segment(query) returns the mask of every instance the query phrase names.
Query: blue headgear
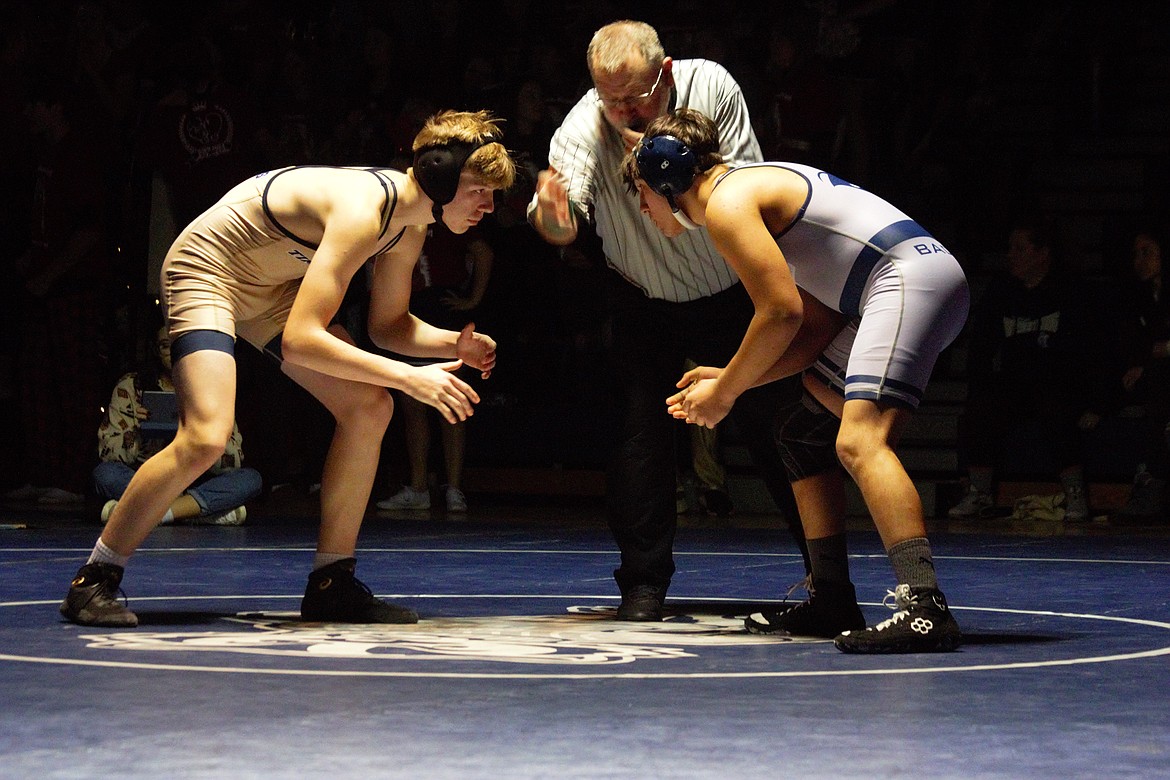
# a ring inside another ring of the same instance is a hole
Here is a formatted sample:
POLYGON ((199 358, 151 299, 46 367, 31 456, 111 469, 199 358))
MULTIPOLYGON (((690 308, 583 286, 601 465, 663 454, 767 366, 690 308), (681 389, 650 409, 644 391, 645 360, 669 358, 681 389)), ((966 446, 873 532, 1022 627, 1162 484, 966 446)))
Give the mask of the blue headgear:
POLYGON ((472 143, 456 141, 421 148, 414 153, 413 166, 416 179, 424 193, 433 201, 433 214, 436 221, 441 221, 442 208, 454 199, 463 167, 473 152, 482 146, 499 141, 496 136, 488 136, 480 143, 472 143))
POLYGON ((642 138, 635 158, 640 176, 654 191, 666 197, 673 211, 679 211, 674 197, 684 193, 690 189, 698 173, 696 158, 688 146, 674 136, 663 135, 650 138, 642 138))

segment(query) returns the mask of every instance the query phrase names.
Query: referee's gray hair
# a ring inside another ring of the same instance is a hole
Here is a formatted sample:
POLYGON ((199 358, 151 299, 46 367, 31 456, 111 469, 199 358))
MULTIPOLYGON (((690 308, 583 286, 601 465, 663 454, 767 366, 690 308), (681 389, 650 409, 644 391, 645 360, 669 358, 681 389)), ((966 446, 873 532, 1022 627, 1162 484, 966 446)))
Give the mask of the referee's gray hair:
POLYGON ((656 30, 647 23, 630 20, 622 20, 605 25, 596 31, 587 49, 587 64, 591 75, 602 74, 609 75, 622 71, 627 63, 631 49, 636 49, 650 66, 661 64, 666 55, 656 30))

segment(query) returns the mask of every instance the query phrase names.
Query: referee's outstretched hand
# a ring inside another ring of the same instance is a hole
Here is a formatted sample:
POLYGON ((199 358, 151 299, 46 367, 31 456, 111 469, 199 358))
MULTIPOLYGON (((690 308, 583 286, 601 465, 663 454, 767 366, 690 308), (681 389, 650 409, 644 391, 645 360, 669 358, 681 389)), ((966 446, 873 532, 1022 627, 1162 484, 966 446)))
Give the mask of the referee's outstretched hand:
POLYGON ((547 240, 559 244, 569 244, 576 238, 576 218, 569 201, 567 181, 552 167, 538 174, 536 190, 537 196, 537 211, 535 223, 547 240))

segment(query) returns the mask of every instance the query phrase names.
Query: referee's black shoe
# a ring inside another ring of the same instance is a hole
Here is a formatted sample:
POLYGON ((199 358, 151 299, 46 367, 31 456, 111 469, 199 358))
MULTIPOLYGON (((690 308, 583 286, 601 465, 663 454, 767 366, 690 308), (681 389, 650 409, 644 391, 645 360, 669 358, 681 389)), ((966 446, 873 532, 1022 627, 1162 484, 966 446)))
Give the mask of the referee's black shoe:
POLYGON ((621 603, 618 608, 615 616, 617 620, 647 622, 662 621, 664 614, 664 602, 667 588, 646 584, 640 584, 629 587, 623 594, 621 603))

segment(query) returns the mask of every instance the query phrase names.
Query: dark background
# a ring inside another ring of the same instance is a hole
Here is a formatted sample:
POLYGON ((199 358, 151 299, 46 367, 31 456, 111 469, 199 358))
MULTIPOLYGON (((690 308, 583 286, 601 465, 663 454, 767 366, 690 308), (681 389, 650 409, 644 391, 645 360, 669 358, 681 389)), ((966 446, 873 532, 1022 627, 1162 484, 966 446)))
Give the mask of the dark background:
MULTIPOLYGON (((150 277, 160 258, 151 238, 151 182, 169 184, 175 224, 182 226, 236 182, 258 171, 297 163, 407 166, 410 141, 422 119, 438 108, 491 109, 507 120, 505 142, 523 156, 527 173, 482 231, 497 254, 492 284, 476 322, 500 344, 500 370, 481 390, 485 400, 472 425, 468 464, 596 467, 603 459, 606 402, 595 379, 606 363, 597 246, 586 240, 565 253, 546 248, 521 221, 534 172, 544 167, 549 136, 589 84, 583 53, 595 28, 619 18, 639 18, 657 26, 669 57, 710 57, 726 66, 743 87, 766 158, 796 160, 824 167, 900 205, 959 256, 975 287, 1000 263, 1011 218, 1038 210, 1058 223, 1069 267, 1110 289, 1127 267, 1129 230, 1166 212, 1165 166, 1170 145, 1170 63, 1166 3, 1104 3, 872 1, 586 3, 516 0, 485 4, 441 0, 163 3, 109 0, 80 3, 51 1, 0 4, 0 193, 0 273, 14 282, 3 308, 0 398, 16 412, 23 289, 15 261, 28 248, 37 168, 45 146, 30 129, 28 106, 47 95, 65 97, 73 136, 101 162, 87 188, 100 188, 109 313, 103 356, 106 386, 145 359, 157 316, 150 277), (199 128, 177 133, 179 118, 195 104, 211 107, 199 128)), ((248 457, 270 484, 312 481, 329 429, 324 414, 259 356, 242 347, 239 411, 248 457)), ((3 482, 22 485, 20 453, 31 447, 14 412, 6 437, 3 482)), ((387 437, 387 472, 401 469, 399 429, 387 437)), ((943 359, 939 374, 961 379, 961 360, 943 359)))

